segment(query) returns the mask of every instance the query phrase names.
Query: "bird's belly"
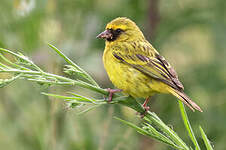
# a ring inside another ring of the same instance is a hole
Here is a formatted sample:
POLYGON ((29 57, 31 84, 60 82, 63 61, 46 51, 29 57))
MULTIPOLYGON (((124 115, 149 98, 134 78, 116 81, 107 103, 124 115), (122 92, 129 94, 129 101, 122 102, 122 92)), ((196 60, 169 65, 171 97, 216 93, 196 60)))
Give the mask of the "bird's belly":
POLYGON ((109 77, 112 82, 117 88, 122 89, 124 93, 128 94, 134 97, 143 97, 145 98, 151 96, 155 93, 151 87, 152 79, 139 71, 125 64, 119 62, 115 62, 110 64, 106 63, 105 62, 105 67, 109 77))

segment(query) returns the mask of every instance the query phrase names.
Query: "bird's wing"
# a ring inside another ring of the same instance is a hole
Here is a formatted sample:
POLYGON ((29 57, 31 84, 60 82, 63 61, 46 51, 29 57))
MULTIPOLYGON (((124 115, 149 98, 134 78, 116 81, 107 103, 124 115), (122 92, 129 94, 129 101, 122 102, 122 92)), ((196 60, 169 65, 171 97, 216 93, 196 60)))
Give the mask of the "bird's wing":
POLYGON ((138 50, 128 51, 126 52, 118 51, 116 48, 112 53, 115 58, 123 63, 124 63, 134 68, 151 77, 163 82, 168 85, 175 89, 179 90, 183 90, 184 88, 182 84, 179 80, 176 72, 167 61, 154 50, 153 53, 147 52, 149 53, 144 53, 144 51, 138 50))

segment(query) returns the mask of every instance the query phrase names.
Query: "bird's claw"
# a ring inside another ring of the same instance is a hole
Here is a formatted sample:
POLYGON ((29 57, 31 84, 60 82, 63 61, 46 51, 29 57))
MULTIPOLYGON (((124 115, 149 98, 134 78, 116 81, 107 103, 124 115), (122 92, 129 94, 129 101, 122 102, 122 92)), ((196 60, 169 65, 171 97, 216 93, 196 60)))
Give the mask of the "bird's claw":
POLYGON ((146 99, 142 106, 143 106, 144 110, 144 112, 140 114, 141 118, 145 118, 144 117, 149 110, 150 108, 151 107, 147 106, 149 101, 149 97, 147 98, 146 99))
POLYGON ((150 107, 148 106, 143 106, 144 110, 144 112, 140 114, 140 117, 143 119, 146 114, 150 109, 150 107))
POLYGON ((108 88, 106 89, 109 93, 109 94, 107 102, 110 103, 112 100, 114 92, 115 93, 123 91, 120 89, 112 89, 108 88))

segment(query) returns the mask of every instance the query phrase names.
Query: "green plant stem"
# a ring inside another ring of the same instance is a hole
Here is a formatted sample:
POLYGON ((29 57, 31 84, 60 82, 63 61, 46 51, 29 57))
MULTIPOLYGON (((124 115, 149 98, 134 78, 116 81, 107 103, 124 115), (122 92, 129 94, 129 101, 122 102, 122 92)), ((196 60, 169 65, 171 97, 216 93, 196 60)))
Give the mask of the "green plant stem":
POLYGON ((181 113, 182 118, 185 126, 190 138, 195 146, 195 149, 197 150, 201 150, 197 141, 193 132, 192 128, 188 119, 187 114, 185 110, 184 105, 181 101, 177 101, 179 102, 179 106, 181 113))
MULTIPOLYGON (((75 85, 85 88, 92 90, 101 94, 108 95, 108 92, 107 91, 103 89, 90 84, 82 81, 78 81, 71 79, 61 76, 49 73, 36 71, 32 71, 20 70, 15 69, 11 70, 0 70, 0 72, 15 73, 29 74, 38 75, 48 76, 53 77, 62 81, 65 81, 64 85, 75 85)), ((53 82, 50 82, 54 84, 54 80, 53 82)), ((43 82, 45 82, 44 80, 43 82)))

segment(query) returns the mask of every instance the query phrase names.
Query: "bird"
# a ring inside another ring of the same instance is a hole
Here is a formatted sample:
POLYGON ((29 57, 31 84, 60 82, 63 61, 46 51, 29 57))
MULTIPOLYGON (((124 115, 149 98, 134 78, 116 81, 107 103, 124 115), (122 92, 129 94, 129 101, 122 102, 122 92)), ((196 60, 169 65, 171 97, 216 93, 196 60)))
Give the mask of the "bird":
POLYGON ((106 26, 105 30, 96 37, 105 40, 105 48, 103 54, 103 61, 104 67, 110 79, 113 84, 117 89, 112 89, 108 88, 109 96, 108 101, 111 102, 113 94, 117 92, 121 92, 127 95, 131 96, 135 98, 146 98, 143 104, 143 108, 147 111, 149 110, 148 103, 150 98, 156 94, 160 93, 167 94, 172 94, 180 100, 185 104, 193 111, 197 110, 203 112, 201 108, 185 94, 183 84, 179 80, 177 73, 164 57, 160 55, 158 51, 147 41, 142 32, 136 24, 130 19, 126 17, 118 17, 109 22, 106 26))

